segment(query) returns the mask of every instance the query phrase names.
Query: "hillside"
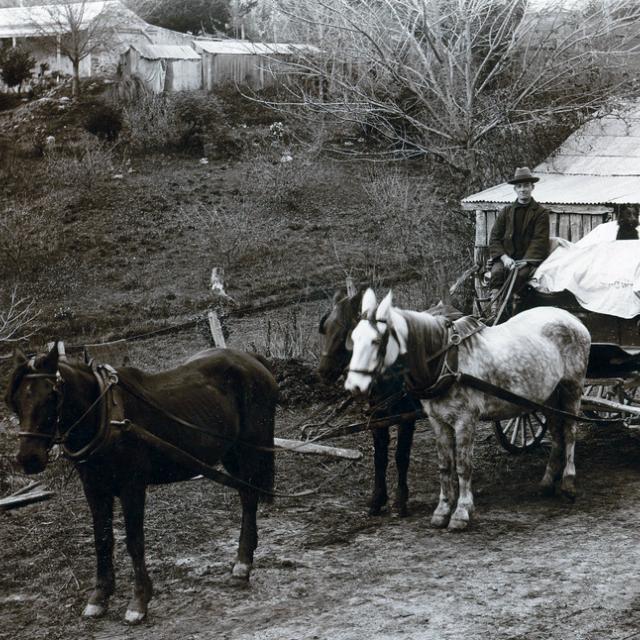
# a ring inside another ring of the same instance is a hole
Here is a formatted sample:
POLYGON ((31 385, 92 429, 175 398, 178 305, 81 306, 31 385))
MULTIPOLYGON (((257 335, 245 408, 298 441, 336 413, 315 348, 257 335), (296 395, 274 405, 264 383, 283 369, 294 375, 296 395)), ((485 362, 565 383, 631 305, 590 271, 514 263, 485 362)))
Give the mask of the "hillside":
MULTIPOLYGON (((421 165, 378 165, 332 157, 317 147, 299 141, 299 125, 278 124, 274 131, 272 113, 257 114, 253 105, 246 124, 238 113, 216 129, 216 141, 235 141, 230 157, 208 139, 203 148, 132 153, 123 140, 109 147, 82 129, 89 110, 95 107, 91 93, 84 104, 72 104, 59 94, 2 114, 0 118, 4 155, 2 191, 5 254, 0 259, 0 273, 7 291, 16 278, 22 295, 32 296, 43 311, 39 334, 94 339, 157 324, 180 321, 206 310, 213 302, 208 290, 211 267, 224 267, 227 293, 242 306, 279 296, 296 300, 325 289, 328 294, 350 274, 358 282, 379 283, 410 279, 423 282, 420 304, 432 303, 468 262, 471 243, 470 220, 444 203, 445 190, 432 183, 421 165)), ((362 143, 337 133, 331 144, 352 146, 362 143)))

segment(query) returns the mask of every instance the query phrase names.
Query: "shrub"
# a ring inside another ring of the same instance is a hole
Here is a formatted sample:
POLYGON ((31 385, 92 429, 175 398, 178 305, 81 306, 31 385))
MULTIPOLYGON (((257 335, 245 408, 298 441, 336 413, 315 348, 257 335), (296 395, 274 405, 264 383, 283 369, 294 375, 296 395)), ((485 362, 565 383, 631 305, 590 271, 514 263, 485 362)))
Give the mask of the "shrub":
POLYGON ((72 146, 64 147, 58 146, 46 147, 44 152, 45 174, 54 186, 74 186, 89 189, 96 180, 110 176, 114 169, 113 153, 109 147, 86 134, 72 146))
POLYGON ((105 141, 114 142, 118 137, 123 126, 122 113, 116 108, 103 102, 93 105, 84 121, 84 128, 90 133, 96 136, 101 140, 105 141))
POLYGON ((44 209, 36 210, 25 204, 17 204, 4 208, 0 220, 0 273, 11 279, 19 274, 23 276, 33 272, 33 269, 48 263, 48 259, 57 251, 59 243, 60 233, 58 225, 54 224, 50 217, 44 209))
POLYGON ((35 58, 31 57, 28 52, 19 47, 12 47, 8 49, 0 52, 0 76, 6 85, 11 88, 17 86, 19 93, 23 83, 33 76, 33 69, 36 63, 35 58))

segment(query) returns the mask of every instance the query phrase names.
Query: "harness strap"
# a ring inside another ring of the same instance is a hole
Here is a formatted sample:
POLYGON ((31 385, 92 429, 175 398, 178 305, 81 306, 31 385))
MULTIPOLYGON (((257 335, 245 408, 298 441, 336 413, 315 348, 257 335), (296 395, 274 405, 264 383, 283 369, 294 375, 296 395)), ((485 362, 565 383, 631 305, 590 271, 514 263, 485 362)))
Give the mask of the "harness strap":
POLYGON ((121 428, 123 433, 130 433, 165 454, 178 464, 185 466, 208 478, 225 486, 239 490, 247 490, 271 497, 294 498, 304 497, 316 493, 319 489, 307 490, 293 494, 286 494, 268 491, 255 486, 236 477, 227 474, 204 463, 193 456, 156 436, 150 432, 127 420, 120 422, 111 422, 113 426, 121 428))
POLYGON ((459 373, 455 376, 458 383, 474 388, 484 393, 523 407, 531 410, 546 411, 550 412, 565 418, 570 418, 581 422, 594 423, 601 423, 605 422, 614 423, 621 421, 617 419, 589 418, 583 415, 579 415, 540 403, 529 399, 509 391, 486 381, 464 373, 459 373))

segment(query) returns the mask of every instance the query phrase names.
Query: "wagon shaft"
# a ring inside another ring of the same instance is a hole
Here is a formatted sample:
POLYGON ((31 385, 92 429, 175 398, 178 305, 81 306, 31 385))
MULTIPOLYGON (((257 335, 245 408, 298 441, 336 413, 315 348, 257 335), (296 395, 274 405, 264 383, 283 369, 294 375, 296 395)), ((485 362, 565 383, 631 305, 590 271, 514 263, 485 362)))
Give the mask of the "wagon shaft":
POLYGON ((582 408, 585 409, 609 411, 614 411, 640 417, 640 407, 635 406, 590 396, 583 396, 582 401, 582 408))

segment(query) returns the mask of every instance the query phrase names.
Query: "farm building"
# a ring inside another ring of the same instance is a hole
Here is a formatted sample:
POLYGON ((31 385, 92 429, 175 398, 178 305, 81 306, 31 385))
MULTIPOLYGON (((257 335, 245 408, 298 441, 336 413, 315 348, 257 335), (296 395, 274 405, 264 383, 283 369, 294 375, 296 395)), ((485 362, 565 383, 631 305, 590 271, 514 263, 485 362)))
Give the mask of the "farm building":
POLYGON ((80 62, 80 77, 86 77, 102 72, 110 72, 116 69, 121 54, 131 45, 164 44, 190 46, 192 36, 149 25, 143 20, 117 0, 108 0, 73 4, 24 7, 0 8, 0 47, 21 45, 25 47, 37 61, 36 68, 46 63, 49 71, 72 75, 72 63, 61 51, 61 40, 70 32, 69 21, 62 12, 67 11, 84 28, 91 30, 103 41, 80 62), (102 23, 96 28, 96 22, 102 23))
MULTIPOLYGON (((549 157, 532 171, 541 180, 536 184, 533 197, 550 210, 551 234, 575 242, 609 217, 616 214, 618 205, 640 202, 640 102, 632 102, 604 116, 592 119, 575 132, 549 157)), ((488 255, 489 236, 498 211, 515 200, 513 185, 503 183, 462 199, 462 207, 476 212, 476 261, 483 265, 488 255)))
POLYGON ((121 70, 124 75, 138 75, 145 83, 149 89, 156 93, 200 89, 202 85, 202 64, 200 55, 191 47, 175 45, 133 45, 122 55, 121 64, 121 70))
POLYGON ((219 41, 203 40, 194 40, 193 45, 202 56, 203 88, 210 91, 226 83, 250 85, 253 89, 260 89, 275 84, 279 75, 291 71, 295 71, 295 67, 291 64, 301 52, 312 53, 320 50, 309 45, 278 43, 256 43, 240 40, 223 40, 219 41))

